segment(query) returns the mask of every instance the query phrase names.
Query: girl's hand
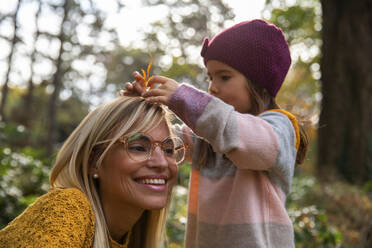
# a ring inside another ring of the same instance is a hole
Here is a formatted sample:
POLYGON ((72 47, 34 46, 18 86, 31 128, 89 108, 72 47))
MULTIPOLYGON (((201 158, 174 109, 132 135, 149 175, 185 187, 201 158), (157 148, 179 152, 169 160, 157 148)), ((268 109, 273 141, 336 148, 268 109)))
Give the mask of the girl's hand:
POLYGON ((142 77, 138 72, 134 72, 133 75, 133 76, 135 79, 136 80, 131 83, 129 82, 125 83, 125 90, 121 90, 120 93, 120 95, 127 96, 141 96, 146 90, 144 81, 142 77))
POLYGON ((179 86, 179 83, 169 78, 161 76, 153 76, 153 78, 148 82, 148 86, 150 86, 154 84, 158 84, 161 85, 157 87, 147 91, 142 94, 142 95, 147 101, 157 103, 161 103, 167 105, 168 105, 170 97, 173 93, 179 86))

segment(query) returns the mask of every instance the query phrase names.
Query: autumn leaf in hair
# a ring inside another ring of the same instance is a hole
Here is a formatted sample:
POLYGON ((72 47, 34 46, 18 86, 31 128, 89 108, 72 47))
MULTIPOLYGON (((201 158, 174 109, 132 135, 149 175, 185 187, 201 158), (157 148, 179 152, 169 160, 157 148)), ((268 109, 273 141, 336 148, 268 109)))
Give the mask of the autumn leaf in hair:
MULTIPOLYGON (((150 74, 152 67, 153 62, 153 58, 150 52, 150 55, 151 59, 149 64, 147 68, 147 72, 143 69, 141 69, 141 71, 143 75, 141 75, 141 79, 144 81, 144 84, 146 88, 148 87, 148 83, 153 77, 154 76, 150 76, 150 74)), ((152 85, 151 84, 150 89, 152 89, 154 85, 152 85)))

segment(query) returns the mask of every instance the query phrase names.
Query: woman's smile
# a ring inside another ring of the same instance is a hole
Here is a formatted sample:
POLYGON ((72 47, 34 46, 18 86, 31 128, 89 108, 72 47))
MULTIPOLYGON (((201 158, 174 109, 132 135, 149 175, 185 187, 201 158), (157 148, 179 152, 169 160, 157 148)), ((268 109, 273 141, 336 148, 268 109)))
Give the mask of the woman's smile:
POLYGON ((141 186, 153 191, 160 192, 164 192, 169 190, 167 190, 168 186, 168 176, 164 175, 146 175, 148 176, 143 176, 136 178, 135 177, 135 182, 141 185, 141 186))

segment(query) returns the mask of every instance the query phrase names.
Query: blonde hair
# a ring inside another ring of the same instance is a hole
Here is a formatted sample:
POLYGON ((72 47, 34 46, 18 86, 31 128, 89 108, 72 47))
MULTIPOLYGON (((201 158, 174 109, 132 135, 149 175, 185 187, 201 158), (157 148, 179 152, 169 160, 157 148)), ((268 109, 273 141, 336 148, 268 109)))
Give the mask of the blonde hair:
MULTIPOLYGON (((165 120, 170 128, 170 121, 168 112, 160 105, 156 105, 148 103, 142 98, 138 97, 133 97, 121 96, 111 101, 101 105, 86 116, 65 142, 58 154, 50 178, 50 183, 53 188, 76 188, 84 192, 91 204, 95 217, 95 234, 92 248, 109 248, 110 246, 108 230, 96 183, 89 171, 93 166, 99 167, 111 146, 122 136, 138 132, 147 132, 152 128, 157 126, 161 121, 165 120), (96 144, 107 139, 110 134, 110 143, 97 153, 96 144)), ((159 210, 146 210, 132 230, 130 247, 139 247, 152 248, 160 246, 163 242, 166 216, 166 208, 159 210)))

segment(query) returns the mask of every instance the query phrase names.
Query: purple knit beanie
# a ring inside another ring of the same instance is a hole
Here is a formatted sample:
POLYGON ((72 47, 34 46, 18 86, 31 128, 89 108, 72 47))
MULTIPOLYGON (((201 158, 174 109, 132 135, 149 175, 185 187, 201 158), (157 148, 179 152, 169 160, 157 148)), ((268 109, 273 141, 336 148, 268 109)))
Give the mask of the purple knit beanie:
POLYGON ((291 59, 288 45, 282 32, 279 28, 262 20, 254 20, 242 22, 224 30, 215 36, 210 42, 208 38, 204 38, 201 55, 204 59, 205 66, 208 60, 217 60, 226 64, 239 71, 250 80, 264 88, 266 88, 271 95, 275 97, 281 86, 285 78, 291 63, 291 59))

